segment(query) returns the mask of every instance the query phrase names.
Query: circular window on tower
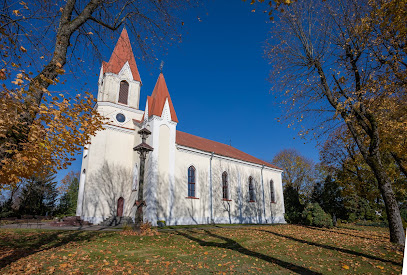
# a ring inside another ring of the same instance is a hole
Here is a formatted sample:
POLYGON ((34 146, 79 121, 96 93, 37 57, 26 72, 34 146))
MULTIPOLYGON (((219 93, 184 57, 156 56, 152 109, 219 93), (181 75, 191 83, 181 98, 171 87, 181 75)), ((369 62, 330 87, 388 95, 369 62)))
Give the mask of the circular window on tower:
POLYGON ((116 119, 119 123, 123 123, 126 119, 125 115, 121 113, 119 113, 116 115, 116 119))

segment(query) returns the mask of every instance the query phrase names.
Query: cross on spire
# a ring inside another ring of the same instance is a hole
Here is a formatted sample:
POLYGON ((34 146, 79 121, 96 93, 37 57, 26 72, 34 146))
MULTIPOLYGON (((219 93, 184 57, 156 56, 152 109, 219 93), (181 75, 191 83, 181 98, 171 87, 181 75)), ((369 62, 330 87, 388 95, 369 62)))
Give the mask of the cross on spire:
POLYGON ((163 69, 164 63, 163 59, 160 64, 159 70, 160 68, 160 72, 161 74, 163 69))

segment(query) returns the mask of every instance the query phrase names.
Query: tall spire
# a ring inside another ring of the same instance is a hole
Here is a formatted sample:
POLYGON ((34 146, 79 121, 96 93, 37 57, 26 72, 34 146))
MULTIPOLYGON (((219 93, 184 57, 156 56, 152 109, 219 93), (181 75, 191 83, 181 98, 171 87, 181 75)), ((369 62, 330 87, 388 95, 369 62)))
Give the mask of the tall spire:
POLYGON ((118 74, 125 64, 128 61, 131 71, 134 80, 141 82, 140 76, 138 70, 132 49, 128 34, 126 28, 123 28, 121 34, 115 47, 108 63, 103 62, 103 73, 110 72, 116 74, 118 74))
POLYGON ((160 73, 154 89, 152 95, 148 97, 147 102, 148 100, 148 116, 156 115, 157 116, 161 116, 165 105, 166 100, 168 100, 169 109, 170 109, 171 120, 175 122, 179 122, 178 121, 170 96, 164 77, 162 73, 160 73))

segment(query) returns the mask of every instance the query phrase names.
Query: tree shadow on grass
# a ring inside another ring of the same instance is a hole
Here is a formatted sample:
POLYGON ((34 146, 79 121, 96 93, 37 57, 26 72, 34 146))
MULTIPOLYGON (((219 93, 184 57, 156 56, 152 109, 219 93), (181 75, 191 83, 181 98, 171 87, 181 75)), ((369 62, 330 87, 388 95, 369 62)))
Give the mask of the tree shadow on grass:
POLYGON ((371 235, 375 237, 370 237, 362 236, 355 234, 345 232, 341 232, 337 230, 335 230, 324 228, 319 228, 310 226, 302 225, 298 225, 309 229, 322 231, 325 232, 331 232, 337 234, 341 234, 346 236, 350 236, 364 239, 375 240, 373 241, 381 240, 385 241, 388 240, 384 237, 379 235, 371 235))
POLYGON ((383 262, 389 263, 400 266, 402 265, 401 263, 390 260, 383 259, 375 256, 355 251, 324 244, 322 244, 297 238, 274 232, 266 230, 256 229, 259 231, 265 232, 276 236, 281 237, 298 242, 319 247, 326 249, 337 251, 348 254, 367 258, 383 262))
POLYGON ((0 259, 0 269, 1 269, 14 262, 22 258, 44 251, 62 246, 72 242, 91 240, 101 235, 99 232, 68 231, 56 231, 51 233, 47 232, 48 233, 41 233, 37 232, 33 235, 29 234, 22 234, 16 238, 8 238, 5 236, 0 237, 0 252, 4 253, 6 251, 11 250, 10 254, 0 259))
POLYGON ((217 235, 207 230, 203 230, 208 236, 216 238, 225 242, 220 243, 213 241, 206 241, 193 236, 185 231, 176 231, 177 234, 185 237, 186 238, 196 242, 201 246, 216 247, 226 249, 233 250, 245 255, 253 257, 272 263, 276 264, 282 267, 290 270, 299 274, 322 274, 297 265, 266 255, 250 250, 244 247, 234 240, 223 236, 217 235))

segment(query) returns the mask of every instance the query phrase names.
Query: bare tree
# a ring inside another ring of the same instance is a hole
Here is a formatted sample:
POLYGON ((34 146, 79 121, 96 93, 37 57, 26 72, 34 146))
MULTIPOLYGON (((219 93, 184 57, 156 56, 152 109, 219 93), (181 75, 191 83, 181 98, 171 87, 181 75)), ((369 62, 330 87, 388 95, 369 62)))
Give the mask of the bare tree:
MULTIPOLYGON (((406 53, 402 46, 406 43, 406 38, 399 35, 391 24, 380 24, 382 19, 390 20, 396 9, 390 8, 382 1, 344 0, 342 1, 303 1, 295 3, 286 8, 277 24, 273 28, 275 41, 270 41, 268 56, 274 66, 272 77, 286 93, 288 102, 293 114, 302 120, 304 115, 311 113, 314 127, 310 128, 315 133, 317 128, 323 129, 319 133, 330 132, 336 125, 345 124, 364 159, 374 173, 386 207, 390 230, 390 238, 392 242, 404 244, 405 238, 399 209, 380 151, 382 144, 380 132, 381 118, 376 110, 380 107, 384 109, 385 98, 399 98, 405 93, 406 53), (391 43, 386 43, 389 31, 394 31, 397 39, 391 43), (383 61, 389 59, 393 62, 383 61)), ((398 5, 396 1, 390 1, 389 4, 398 5)), ((407 7, 398 7, 405 10, 407 7)))

